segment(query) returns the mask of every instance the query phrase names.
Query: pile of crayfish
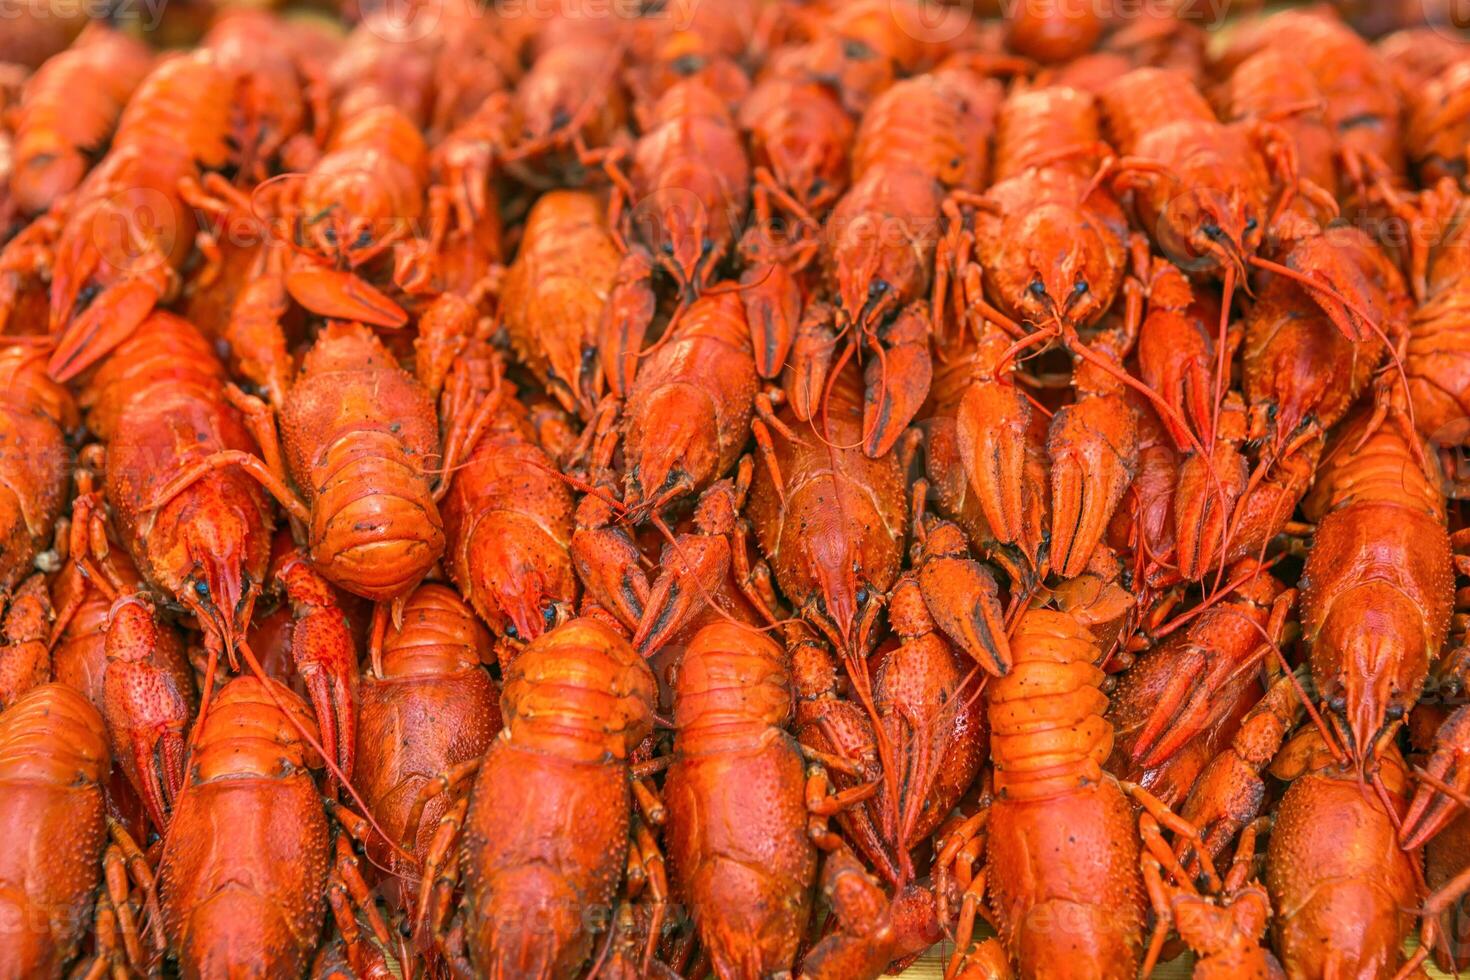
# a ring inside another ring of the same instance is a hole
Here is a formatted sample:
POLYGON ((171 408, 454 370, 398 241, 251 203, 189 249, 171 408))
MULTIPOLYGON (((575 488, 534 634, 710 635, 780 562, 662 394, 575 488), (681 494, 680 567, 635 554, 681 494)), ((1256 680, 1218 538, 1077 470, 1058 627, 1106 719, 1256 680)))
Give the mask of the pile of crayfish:
POLYGON ((1470 642, 1470 487, 1459 472, 1470 441, 1470 42, 1437 2, 1344 3, 1212 20, 1197 2, 934 4, 913 0, 352 4, 336 11, 214 6, 190 0, 141 27, 123 5, 91 24, 31 6, 4 18, 0 70, 0 977, 876 978, 941 950, 946 978, 1135 978, 1182 956, 1199 978, 1399 978, 1470 966, 1470 642))

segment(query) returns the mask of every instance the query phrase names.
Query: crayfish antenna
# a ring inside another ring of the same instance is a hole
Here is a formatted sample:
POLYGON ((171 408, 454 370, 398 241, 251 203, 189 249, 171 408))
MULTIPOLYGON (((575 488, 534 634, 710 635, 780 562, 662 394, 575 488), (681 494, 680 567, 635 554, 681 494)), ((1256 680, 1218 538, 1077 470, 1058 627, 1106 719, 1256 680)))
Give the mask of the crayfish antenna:
POLYGON ((1229 354, 1228 333, 1230 313, 1239 265, 1238 260, 1225 263, 1223 276, 1221 308, 1216 341, 1217 351, 1216 375, 1210 431, 1206 440, 1212 447, 1217 437, 1229 371, 1228 358, 1229 354))

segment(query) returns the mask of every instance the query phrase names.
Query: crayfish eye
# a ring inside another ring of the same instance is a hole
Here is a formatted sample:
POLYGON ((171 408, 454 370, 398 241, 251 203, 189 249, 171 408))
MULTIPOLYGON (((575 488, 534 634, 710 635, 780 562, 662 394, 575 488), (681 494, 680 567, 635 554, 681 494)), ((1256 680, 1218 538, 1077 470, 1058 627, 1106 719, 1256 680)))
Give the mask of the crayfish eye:
POLYGON ((861 606, 866 604, 869 597, 869 593, 866 587, 860 587, 857 591, 855 595, 856 602, 861 606))
POLYGON ((701 257, 708 257, 713 250, 714 244, 711 239, 706 238, 702 240, 701 247, 701 257))
POLYGON ((671 241, 664 241, 661 246, 661 251, 664 255, 672 257, 674 253, 674 247, 671 241))
POLYGON ((705 60, 702 56, 695 54, 685 54, 676 58, 671 64, 671 69, 676 75, 687 76, 695 74, 705 66, 705 60))
POLYGON ((1244 225, 1244 229, 1247 233, 1252 232, 1258 227, 1258 220, 1253 216, 1251 216, 1244 225))
POLYGON ((353 244, 353 248, 358 249, 366 249, 372 242, 371 231, 367 228, 363 228, 359 233, 353 244))
POLYGON ((329 245, 335 246, 337 243, 337 236, 335 228, 329 225, 323 230, 323 236, 329 245))
POLYGON ((548 605, 543 611, 543 619, 545 624, 548 629, 552 628, 555 624, 556 614, 555 610, 553 606, 548 605))
POLYGON ((1211 223, 1202 226, 1201 230, 1204 235, 1211 239, 1217 239, 1221 237, 1222 233, 1218 225, 1211 223))
POLYGON ((1073 292, 1074 296, 1081 296, 1086 294, 1089 290, 1089 284, 1085 281, 1078 281, 1073 288, 1073 292))
POLYGON ((508 623, 505 629, 505 633, 507 637, 514 640, 519 638, 518 631, 514 623, 508 623))
POLYGON ((194 583, 194 590, 197 596, 206 601, 210 598, 210 590, 207 582, 200 580, 194 583))
POLYGON ((1041 298, 1046 296, 1046 288, 1043 282, 1039 280, 1033 280, 1029 285, 1028 289, 1031 294, 1036 297, 1041 298))
POLYGON ((873 56, 873 50, 866 42, 859 40, 846 40, 843 46, 844 56, 856 60, 867 60, 873 56))
POLYGON ((876 279, 870 282, 868 289, 868 293, 870 298, 881 296, 888 290, 889 286, 885 280, 880 279, 876 279))

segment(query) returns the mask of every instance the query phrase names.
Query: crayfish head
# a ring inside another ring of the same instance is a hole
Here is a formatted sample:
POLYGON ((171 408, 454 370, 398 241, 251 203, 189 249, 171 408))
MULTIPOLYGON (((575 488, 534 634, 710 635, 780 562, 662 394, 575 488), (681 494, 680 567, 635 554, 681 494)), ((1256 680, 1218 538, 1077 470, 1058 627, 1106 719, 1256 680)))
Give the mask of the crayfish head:
POLYGON ((559 603, 547 594, 538 577, 528 575, 518 583, 519 589, 510 583, 503 583, 497 597, 505 622, 503 632, 512 639, 533 640, 567 617, 569 604, 559 603))
POLYGON ((690 301, 699 294, 717 260, 713 223, 705 205, 695 194, 672 189, 659 192, 649 222, 653 226, 645 230, 643 238, 654 246, 657 263, 676 281, 681 296, 690 301))
POLYGON ((627 439, 632 465, 629 476, 629 499, 638 501, 639 510, 646 514, 660 510, 675 498, 705 485, 720 470, 719 421, 708 395, 690 384, 668 384, 655 389, 646 399, 638 398, 630 405, 631 422, 627 439))
POLYGON ((57 144, 46 153, 33 155, 24 165, 16 167, 11 178, 11 189, 17 203, 27 212, 36 213, 44 211, 60 196, 76 187, 90 168, 85 156, 74 148, 57 144))
POLYGON ((878 615, 883 605, 883 591, 861 577, 851 555, 844 548, 833 554, 824 554, 823 543, 828 536, 816 532, 807 543, 817 586, 803 605, 809 620, 819 627, 833 645, 848 654, 866 656, 874 638, 878 615))
POLYGON ((801 57, 810 78, 831 88, 840 98, 849 113, 860 115, 872 101, 875 95, 888 89, 898 76, 898 66, 885 48, 897 40, 889 37, 889 30, 876 16, 859 17, 835 30, 821 32, 816 40, 805 47, 801 57))
POLYGON ((845 320, 844 326, 851 325, 860 328, 881 324, 892 310, 897 308, 902 297, 878 266, 879 255, 873 253, 870 257, 875 261, 870 265, 865 262, 853 269, 838 269, 839 319, 845 320))
POLYGON ((1007 221, 1003 234, 1004 241, 1034 243, 1031 248, 1002 250, 994 277, 999 287, 1011 301, 1020 318, 1033 325, 1049 325, 1059 316, 1078 328, 1092 324, 1108 309, 1120 285, 1126 254, 1123 243, 1092 224, 1079 209, 1052 204, 1020 213, 1007 221))
POLYGON ((577 590, 572 566, 564 551, 558 552, 541 528, 518 514, 503 512, 483 518, 477 525, 468 547, 467 580, 464 584, 472 604, 496 633, 524 643, 535 639, 566 619, 577 590))
POLYGON ((182 526, 183 546, 190 569, 181 582, 177 595, 180 602, 195 614, 206 633, 214 633, 225 649, 231 650, 249 620, 260 585, 245 571, 251 548, 250 528, 229 508, 207 515, 201 514, 182 526))
POLYGON ((1353 739, 1352 753, 1357 760, 1365 759, 1388 723, 1404 717, 1420 695, 1427 675, 1429 649, 1438 649, 1425 634, 1423 611, 1401 592, 1380 582, 1362 586, 1338 597, 1311 649, 1311 665, 1314 681, 1332 708, 1344 717, 1353 739))
POLYGON ((1201 186, 1191 188, 1170 201, 1166 212, 1160 216, 1158 234, 1165 256, 1187 271, 1221 273, 1232 266, 1239 274, 1245 256, 1253 254, 1260 244, 1263 217, 1254 213, 1254 207, 1243 203, 1237 190, 1225 191, 1217 187, 1201 186))
POLYGON ((375 259, 407 234, 407 218, 385 215, 381 188, 365 173, 354 172, 343 175, 333 188, 332 203, 301 218, 296 238, 306 247, 333 261, 340 267, 355 269, 375 259))

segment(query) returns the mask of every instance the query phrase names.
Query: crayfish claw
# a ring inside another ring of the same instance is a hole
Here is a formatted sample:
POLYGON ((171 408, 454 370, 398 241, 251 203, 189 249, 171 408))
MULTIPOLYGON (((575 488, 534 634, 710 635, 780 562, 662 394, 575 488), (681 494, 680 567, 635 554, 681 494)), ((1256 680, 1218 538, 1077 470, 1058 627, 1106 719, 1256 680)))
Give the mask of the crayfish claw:
POLYGON ((408 315, 401 306, 382 292, 353 273, 304 263, 290 270, 285 277, 287 291, 304 308, 318 315, 331 319, 356 322, 384 328, 400 328, 408 322, 408 315))
POLYGON ((837 345, 837 337, 832 328, 833 311, 827 304, 817 303, 809 307, 798 326, 791 348, 791 356, 783 376, 783 385, 793 413, 798 421, 809 421, 820 409, 833 363, 837 345))
POLYGON ((433 397, 437 399, 453 366, 468 346, 475 332, 479 312, 471 302, 453 293, 444 293, 435 299, 419 318, 418 335, 414 342, 415 362, 415 376, 433 397))
POLYGON ((331 588, 300 554, 296 553, 286 559, 277 574, 296 619, 292 629, 291 651, 296 668, 306 687, 317 722, 323 747, 346 779, 351 779, 355 760, 357 655, 351 634, 331 588))
POLYGON ((1073 578, 1083 571, 1130 483, 1137 465, 1137 426, 1129 407, 1113 396, 1087 397, 1056 412, 1049 429, 1047 449, 1052 461, 1052 491, 1051 550, 1055 571, 1064 578, 1073 578))
POLYGON ((637 629, 652 599, 650 587, 641 567, 641 557, 632 539, 620 528, 587 526, 581 523, 587 500, 596 500, 589 494, 579 508, 578 527, 573 533, 570 548, 573 565, 588 597, 614 615, 621 624, 630 630, 637 629))
POLYGON ((878 975, 893 957, 897 943, 897 932, 890 913, 888 897, 847 847, 841 846, 827 854, 824 860, 820 886, 841 928, 825 937, 808 952, 801 966, 801 976, 807 980, 878 975))
POLYGON ((997 583, 988 569, 973 559, 953 557, 939 557, 923 562, 917 574, 925 605, 941 632, 959 646, 989 674, 1001 677, 1010 671, 1012 660, 997 583))
POLYGON ((1033 410, 1025 395, 1012 385, 995 382, 983 382, 970 385, 960 404, 957 417, 958 440, 961 460, 991 531, 997 541, 1008 545, 1020 542, 1024 534, 1024 489, 1027 449, 1033 410))
POLYGON ((25 692, 49 680, 51 676, 51 660, 49 646, 49 622, 52 610, 44 576, 38 573, 27 580, 11 599, 4 621, 4 645, 0 645, 0 710, 7 708, 25 692))
POLYGON ((763 379, 773 379, 780 374, 791 350, 802 314, 802 295, 794 273, 786 263, 776 262, 753 265, 744 272, 740 280, 743 301, 750 330, 757 372, 763 379))
POLYGON ((184 785, 186 749, 184 734, 192 713, 170 672, 151 662, 159 636, 151 602, 137 595, 124 595, 110 609, 106 640, 107 667, 104 682, 104 710, 115 753, 127 778, 142 799, 158 832, 167 830, 169 809, 184 785))
POLYGON ((1459 801, 1440 787, 1445 784, 1462 793, 1470 789, 1470 768, 1464 757, 1470 742, 1470 709, 1460 707, 1444 721, 1436 735, 1434 751, 1423 768, 1430 780, 1421 780, 1400 828, 1400 838, 1403 848, 1412 849, 1423 846, 1461 813, 1459 801))
POLYGON ((631 389, 637 372, 639 356, 655 314, 656 299, 653 287, 654 264, 645 251, 634 249, 625 254, 619 265, 602 314, 600 353, 602 368, 609 390, 618 397, 624 397, 631 389))
POLYGON ((1215 446, 1213 458, 1192 454, 1181 464, 1175 496, 1175 533, 1180 574, 1188 581, 1197 581, 1215 564, 1224 546, 1228 544, 1227 534, 1236 504, 1245 487, 1247 476, 1247 461, 1234 445, 1223 441, 1215 446))
POLYGON ((63 330, 47 366, 48 373, 58 382, 66 382, 100 360, 127 339, 154 309, 162 295, 157 283, 144 279, 130 279, 106 288, 85 311, 63 330))
POLYGON ((910 305, 890 324, 880 330, 876 354, 865 366, 863 415, 864 451, 870 458, 881 458, 890 450, 917 413, 928 394, 933 372, 929 343, 928 305, 921 301, 910 305))
POLYGON ((665 547, 661 564, 663 569, 653 585, 631 643, 645 657, 650 656, 677 633, 718 591, 728 576, 732 557, 728 539, 722 536, 685 534, 679 536, 674 545, 665 547))

